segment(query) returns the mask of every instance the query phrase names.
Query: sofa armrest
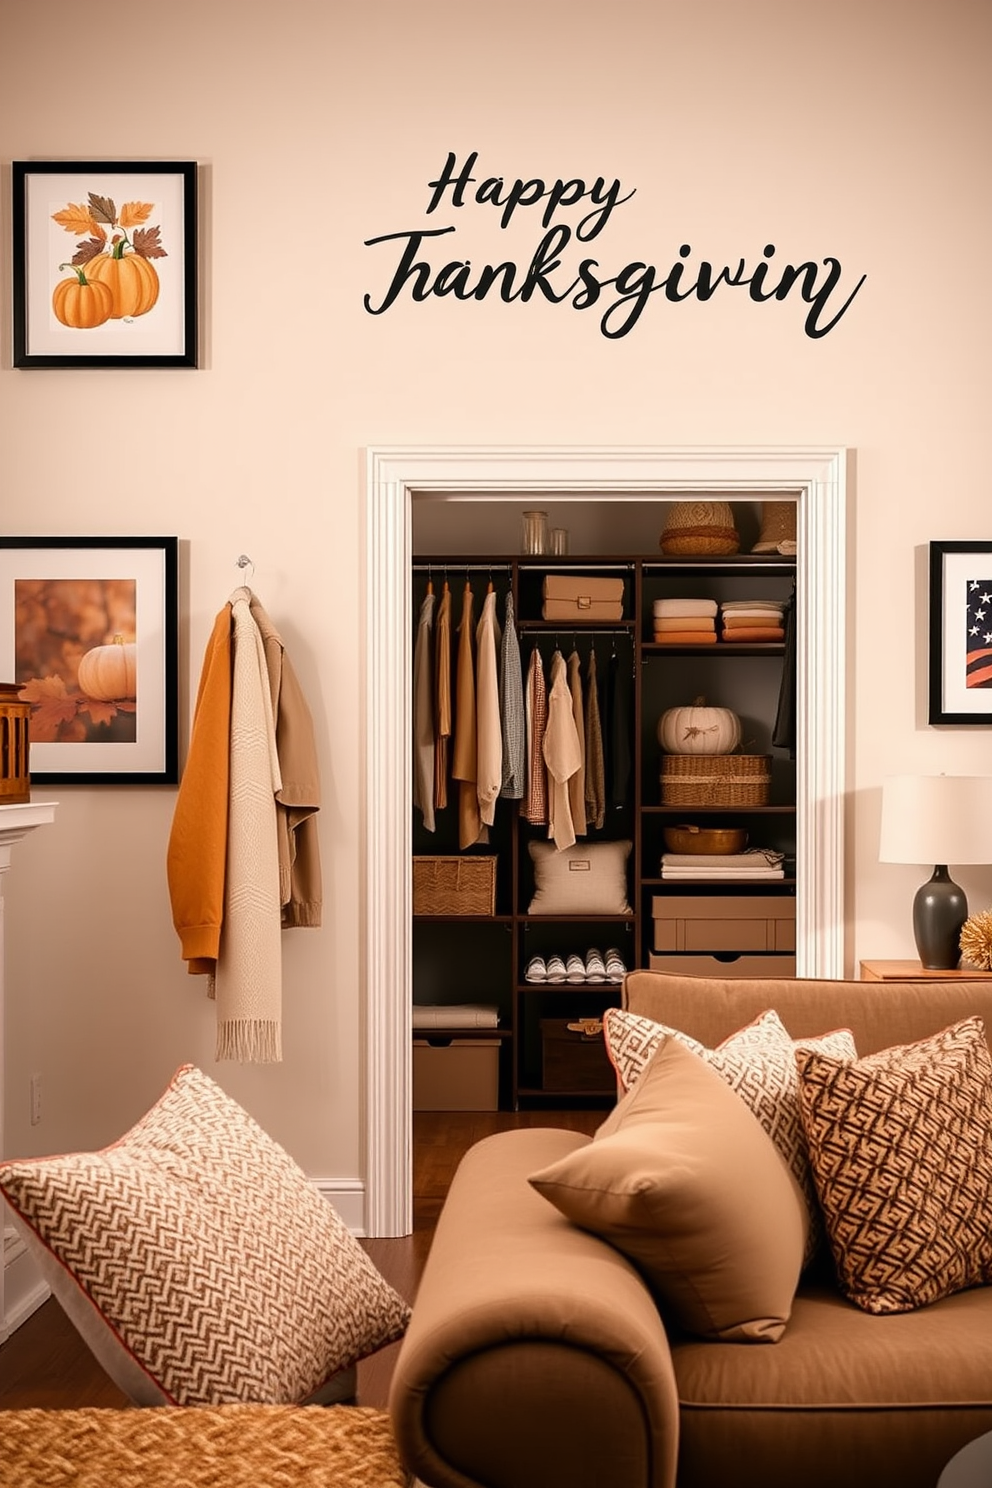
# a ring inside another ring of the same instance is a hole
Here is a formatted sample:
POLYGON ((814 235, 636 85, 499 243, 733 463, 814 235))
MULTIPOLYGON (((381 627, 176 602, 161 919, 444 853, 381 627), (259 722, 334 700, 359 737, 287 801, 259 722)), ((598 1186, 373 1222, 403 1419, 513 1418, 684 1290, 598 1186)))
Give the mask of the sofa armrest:
POLYGON ((389 1407, 404 1464, 433 1488, 614 1488, 673 1488, 676 1468, 679 1410, 668 1340, 658 1310, 635 1268, 611 1246, 568 1222, 527 1183, 528 1175, 583 1145, 590 1138, 560 1129, 532 1128, 498 1134, 476 1144, 462 1160, 446 1198, 393 1375, 389 1407))

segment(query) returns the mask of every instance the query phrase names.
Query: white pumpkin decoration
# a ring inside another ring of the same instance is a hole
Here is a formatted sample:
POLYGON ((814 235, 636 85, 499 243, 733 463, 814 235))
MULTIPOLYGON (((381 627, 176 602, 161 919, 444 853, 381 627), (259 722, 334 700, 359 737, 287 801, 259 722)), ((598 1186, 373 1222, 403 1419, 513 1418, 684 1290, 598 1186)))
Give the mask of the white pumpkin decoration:
POLYGON ((676 707, 666 710, 658 719, 657 736, 663 750, 670 754, 722 755, 732 753, 741 742, 742 730, 740 718, 728 708, 707 706, 704 697, 698 697, 691 706, 676 707))
POLYGON ((81 657, 77 669, 77 677, 81 691, 88 697, 103 701, 132 700, 136 698, 136 643, 124 643, 122 636, 117 635, 111 644, 93 648, 81 657))

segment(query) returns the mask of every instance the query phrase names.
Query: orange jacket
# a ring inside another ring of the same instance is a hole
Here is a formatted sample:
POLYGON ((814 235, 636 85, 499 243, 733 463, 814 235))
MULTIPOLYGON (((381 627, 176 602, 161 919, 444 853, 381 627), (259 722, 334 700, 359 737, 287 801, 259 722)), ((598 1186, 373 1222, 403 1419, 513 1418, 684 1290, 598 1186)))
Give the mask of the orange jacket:
POLYGON ((229 602, 217 616, 206 650, 196 701, 188 755, 176 801, 167 854, 167 875, 174 923, 190 974, 210 974, 216 970, 223 916, 228 820, 230 728, 232 680, 231 606, 229 602))

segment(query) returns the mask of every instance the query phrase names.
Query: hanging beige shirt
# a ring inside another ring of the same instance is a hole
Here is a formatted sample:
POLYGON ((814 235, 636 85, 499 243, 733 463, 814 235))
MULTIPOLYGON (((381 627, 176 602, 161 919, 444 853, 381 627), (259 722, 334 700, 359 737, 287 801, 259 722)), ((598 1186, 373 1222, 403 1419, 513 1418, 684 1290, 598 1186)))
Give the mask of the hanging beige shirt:
POLYGON ((452 776, 459 784, 459 847, 464 849, 480 841, 488 841, 488 834, 481 820, 476 785, 477 763, 477 734, 474 645, 474 598, 470 585, 467 581, 463 595, 457 659, 455 705, 455 725, 453 741, 452 776))
POLYGON ((496 617, 496 592, 490 587, 486 595, 477 631, 476 707, 477 711, 477 758, 476 781, 480 817, 483 824, 493 826, 496 800, 502 784, 502 743, 498 683, 498 651, 501 634, 496 617))
POLYGON ((577 651, 573 650, 568 659, 567 668, 568 681, 572 702, 572 710, 580 754, 579 768, 569 780, 569 801, 574 833, 577 837, 586 835, 587 827, 585 809, 585 752, 583 694, 581 678, 581 664, 577 651))
POLYGON ((581 750, 572 710, 572 699, 568 684, 566 663, 560 651, 556 651, 552 659, 548 700, 548 721, 543 744, 543 754, 549 777, 549 834, 560 851, 572 846, 576 841, 569 799, 569 782, 579 769, 581 761, 581 750))
POLYGON ((445 580, 435 619, 435 657, 434 680, 435 699, 434 804, 436 810, 447 807, 447 788, 450 742, 452 726, 451 671, 451 592, 445 580))

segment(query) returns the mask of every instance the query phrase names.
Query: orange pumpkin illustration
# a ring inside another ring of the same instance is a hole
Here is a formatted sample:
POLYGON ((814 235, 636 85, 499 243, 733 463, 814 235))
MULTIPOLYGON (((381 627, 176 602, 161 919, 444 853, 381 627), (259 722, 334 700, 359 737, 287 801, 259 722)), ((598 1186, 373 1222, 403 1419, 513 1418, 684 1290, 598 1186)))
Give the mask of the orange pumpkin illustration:
POLYGON ((144 314, 156 303, 159 292, 159 279, 155 267, 149 260, 134 252, 124 252, 124 239, 114 243, 112 252, 97 254, 85 265, 90 280, 108 286, 112 296, 111 318, 116 319, 144 314))
POLYGON ((113 312, 113 296, 108 285, 88 277, 82 267, 63 264, 59 268, 73 267, 73 276, 59 281, 54 290, 52 300, 53 312, 61 323, 71 328, 89 328, 102 324, 110 318, 113 312))

